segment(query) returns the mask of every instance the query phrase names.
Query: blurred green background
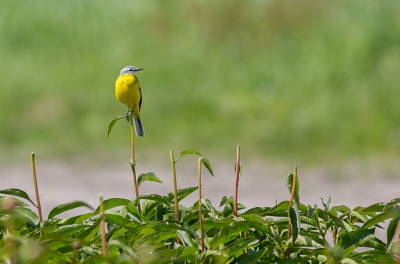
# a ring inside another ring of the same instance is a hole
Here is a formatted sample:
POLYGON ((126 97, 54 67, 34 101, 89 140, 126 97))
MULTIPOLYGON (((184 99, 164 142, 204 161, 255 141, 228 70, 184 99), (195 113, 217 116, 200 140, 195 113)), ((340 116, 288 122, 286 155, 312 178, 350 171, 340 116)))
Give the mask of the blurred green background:
POLYGON ((240 144, 244 155, 250 157, 291 160, 313 164, 350 159, 354 157, 385 159, 399 157, 400 137, 400 2, 364 0, 348 1, 291 1, 281 0, 259 1, 220 1, 206 0, 184 1, 81 0, 49 1, 1 0, 0 17, 0 158, 17 161, 20 154, 28 155, 32 150, 43 156, 60 157, 123 154, 129 155, 129 124, 123 121, 117 122, 110 139, 106 139, 108 124, 116 116, 125 114, 127 108, 115 99, 114 82, 121 68, 129 64, 146 69, 138 74, 143 92, 142 118, 146 133, 144 138, 136 140, 138 156, 149 158, 161 155, 167 159, 169 150, 180 151, 187 148, 195 148, 207 156, 226 158, 234 157, 236 145, 240 144))

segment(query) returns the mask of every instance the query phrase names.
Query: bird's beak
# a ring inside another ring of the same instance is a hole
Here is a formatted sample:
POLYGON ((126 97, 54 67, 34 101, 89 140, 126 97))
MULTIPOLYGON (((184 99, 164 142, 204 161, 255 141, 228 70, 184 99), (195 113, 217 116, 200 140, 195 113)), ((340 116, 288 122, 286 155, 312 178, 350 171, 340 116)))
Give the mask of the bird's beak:
POLYGON ((138 68, 134 71, 137 72, 145 69, 143 68, 138 68))

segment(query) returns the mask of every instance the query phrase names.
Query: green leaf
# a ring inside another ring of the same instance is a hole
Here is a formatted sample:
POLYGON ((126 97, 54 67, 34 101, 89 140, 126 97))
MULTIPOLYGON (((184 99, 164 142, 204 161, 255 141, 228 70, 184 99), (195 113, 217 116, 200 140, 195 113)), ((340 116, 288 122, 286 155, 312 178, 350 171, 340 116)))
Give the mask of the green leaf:
POLYGON ((349 232, 351 232, 353 230, 352 226, 345 221, 341 218, 335 216, 332 211, 329 211, 329 215, 332 220, 333 223, 337 226, 349 232))
POLYGON ((106 222, 111 222, 116 224, 117 225, 122 226, 128 224, 130 221, 127 219, 121 216, 114 214, 107 214, 106 212, 105 217, 106 222))
POLYGON ((367 250, 369 251, 365 251, 353 254, 352 257, 356 262, 357 263, 383 263, 387 264, 392 263, 396 263, 393 257, 389 254, 384 251, 372 250, 367 250))
POLYGON ((71 218, 63 219, 62 222, 64 224, 83 224, 88 218, 93 216, 94 215, 93 212, 90 212, 82 215, 78 215, 70 217, 71 218))
POLYGON ((368 222, 368 219, 364 213, 362 213, 355 211, 351 211, 350 214, 352 221, 354 221, 358 219, 359 220, 363 222, 364 224, 367 220, 368 222))
POLYGON ((194 149, 189 149, 182 151, 180 155, 175 161, 176 162, 181 158, 186 155, 192 154, 196 154, 197 155, 202 156, 202 154, 196 150, 194 149))
POLYGON ((388 210, 388 211, 375 216, 376 217, 373 217, 366 222, 364 224, 361 228, 366 229, 374 226, 386 220, 391 218, 398 217, 400 214, 400 208, 394 208, 396 209, 388 210))
POLYGON ((255 236, 251 236, 249 237, 237 238, 237 239, 228 245, 226 247, 224 250, 226 253, 228 257, 232 257, 236 255, 242 255, 244 250, 251 248, 254 246, 258 245, 259 240, 254 237, 255 236))
POLYGON ((190 261, 188 262, 190 263, 197 263, 198 261, 196 252, 194 248, 192 247, 184 247, 183 251, 182 252, 179 257, 179 258, 190 261))
POLYGON ((177 231, 178 230, 184 231, 186 232, 193 237, 197 238, 197 235, 195 230, 190 226, 188 224, 172 220, 165 220, 167 221, 159 222, 151 227, 153 228, 155 232, 160 232, 164 230, 169 230, 169 231, 173 230, 177 231))
POLYGON ((331 197, 329 197, 328 201, 325 203, 321 197, 321 200, 325 210, 325 212, 328 212, 329 211, 329 207, 331 202, 331 197))
MULTIPOLYGON (((314 247, 316 248, 319 247, 323 246, 324 241, 321 239, 316 239, 318 240, 313 239, 312 235, 310 236, 311 233, 306 233, 305 231, 305 234, 306 236, 299 235, 296 240, 296 244, 301 246, 314 247)), ((318 238, 318 235, 314 234, 315 237, 318 238)))
POLYGON ((264 219, 260 215, 256 214, 249 214, 245 215, 240 215, 240 217, 247 221, 251 222, 255 222, 260 224, 264 224, 266 223, 264 219))
POLYGON ((164 219, 165 214, 166 216, 166 209, 162 203, 158 203, 155 209, 155 219, 158 221, 163 221, 164 219))
POLYGON ((227 196, 223 196, 221 201, 219 205, 220 206, 222 206, 226 204, 233 204, 234 202, 234 200, 233 196, 230 196, 228 199, 227 196))
POLYGON ((333 210, 346 214, 351 212, 350 208, 344 205, 339 205, 341 206, 333 206, 331 210, 333 209, 333 210))
POLYGON ((156 209, 159 204, 163 204, 159 202, 151 199, 146 199, 142 204, 142 215, 149 219, 152 219, 156 217, 156 209))
POLYGON ((14 210, 16 218, 33 226, 38 226, 39 224, 39 219, 37 215, 31 210, 28 208, 19 208, 15 210, 14 210))
POLYGON ((316 208, 314 208, 310 205, 308 205, 308 218, 312 218, 316 212, 317 214, 318 212, 318 208, 314 209, 316 208))
POLYGON ((203 164, 208 170, 212 176, 214 176, 212 168, 210 163, 208 159, 206 158, 201 158, 201 161, 203 164))
POLYGON ((66 237, 70 236, 74 234, 77 234, 83 230, 92 226, 89 225, 75 224, 71 224, 73 225, 66 225, 62 226, 53 232, 55 234, 66 237))
POLYGON ((231 262, 227 261, 227 255, 219 251, 211 250, 207 250, 201 254, 199 262, 200 263, 206 262, 208 260, 212 259, 213 261, 213 263, 229 263, 231 262))
POLYGON ((398 217, 396 217, 391 220, 387 228, 387 249, 391 249, 390 248, 395 241, 395 236, 400 230, 400 224, 398 224, 400 220, 400 216, 398 217))
POLYGON ((27 193, 19 189, 14 188, 10 188, 8 189, 0 190, 0 193, 4 194, 18 197, 23 198, 27 200, 33 204, 36 207, 35 203, 30 199, 27 193))
POLYGON ((163 203, 164 204, 169 207, 170 207, 170 202, 166 199, 167 198, 156 194, 151 194, 149 195, 141 195, 136 199, 146 200, 150 200, 163 203))
MULTIPOLYGON (((178 202, 179 202, 185 198, 189 195, 196 191, 198 188, 198 186, 194 187, 190 187, 183 189, 179 189, 177 190, 178 196, 178 202)), ((174 199, 174 194, 175 193, 171 192, 166 195, 167 198, 171 203, 174 199)))
POLYGON ((184 248, 193 248, 193 244, 191 239, 187 232, 181 230, 177 230, 178 235, 180 238, 182 242, 182 244, 188 246, 186 247, 184 248))
POLYGON ((239 264, 252 264, 257 263, 257 261, 271 249, 268 248, 264 248, 266 249, 259 249, 261 250, 251 252, 250 254, 239 262, 239 264))
POLYGON ((287 216, 287 210, 289 206, 289 201, 283 201, 281 202, 270 209, 270 211, 265 213, 265 215, 272 216, 287 216))
POLYGON ((249 230, 249 225, 245 222, 234 222, 223 228, 220 231, 213 239, 211 242, 211 248, 216 248, 221 244, 228 242, 233 239, 232 236, 235 236, 244 231, 249 230))
MULTIPOLYGON (((299 184, 298 175, 296 178, 294 194, 294 201, 298 204, 300 204, 299 184)), ((287 176, 287 187, 289 191, 290 195, 292 193, 293 177, 293 173, 289 173, 287 176)))
POLYGON ((143 182, 147 181, 151 181, 160 183, 164 183, 152 172, 147 172, 149 173, 143 173, 139 175, 138 180, 138 186, 140 187, 143 182))
POLYGON ((338 242, 338 246, 343 247, 341 248, 346 249, 353 245, 360 242, 368 237, 373 236, 375 232, 375 229, 371 228, 373 229, 363 229, 350 232, 346 233, 340 237, 339 241, 338 242))
POLYGON ((51 219, 60 214, 67 211, 80 207, 86 207, 92 210, 94 210, 91 206, 86 203, 82 201, 77 201, 69 203, 68 203, 57 206, 51 210, 49 214, 48 219, 51 219))
POLYGON ((92 240, 95 236, 95 235, 99 233, 100 227, 100 222, 96 223, 98 224, 93 224, 87 228, 83 230, 76 235, 77 240, 78 239, 84 239, 88 241, 92 240))
POLYGON ((241 214, 241 216, 249 214, 257 214, 261 216, 263 216, 268 213, 268 212, 272 210, 271 209, 270 207, 256 207, 252 208, 241 214))
POLYGON ((130 159, 129 163, 131 167, 131 170, 134 171, 136 164, 136 159, 134 163, 132 159, 130 159))
POLYGON ((109 136, 114 126, 117 121, 123 118, 125 118, 125 116, 119 116, 115 118, 110 122, 108 129, 107 138, 109 138, 109 136))
POLYGON ((136 259, 137 259, 137 255, 134 252, 131 247, 125 244, 118 240, 112 240, 106 244, 108 248, 114 246, 115 246, 123 250, 131 256, 136 259))
POLYGON ((371 213, 382 212, 384 207, 385 207, 386 203, 379 202, 381 203, 376 203, 369 206, 363 209, 362 208, 362 212, 367 213, 371 213))
MULTIPOLYGON (((115 207, 128 205, 130 202, 130 200, 129 199, 119 198, 111 198, 103 201, 104 211, 115 207)), ((100 206, 98 206, 95 211, 95 214, 99 214, 100 212, 100 206)))
POLYGON ((293 206, 289 206, 289 217, 292 230, 292 235, 291 240, 292 238, 292 243, 294 244, 299 234, 300 228, 300 223, 298 207, 296 201, 295 203, 294 201, 293 206))

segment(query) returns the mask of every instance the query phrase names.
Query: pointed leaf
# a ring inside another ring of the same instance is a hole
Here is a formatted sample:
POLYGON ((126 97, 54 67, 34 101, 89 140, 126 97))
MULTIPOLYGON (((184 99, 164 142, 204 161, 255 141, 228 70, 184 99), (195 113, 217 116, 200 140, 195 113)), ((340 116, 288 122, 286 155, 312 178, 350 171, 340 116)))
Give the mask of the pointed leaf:
MULTIPOLYGON (((130 201, 129 199, 117 198, 111 198, 103 201, 104 210, 106 211, 107 210, 115 207, 128 205, 130 201)), ((96 214, 100 213, 100 206, 96 208, 95 213, 96 214)))
POLYGON ((167 220, 165 221, 156 223, 156 224, 151 227, 155 232, 161 232, 165 230, 170 230, 168 231, 175 230, 175 231, 179 230, 187 232, 188 234, 195 238, 197 238, 197 236, 196 232, 191 226, 187 224, 182 222, 178 222, 173 220, 167 220))
POLYGON ((115 118, 110 122, 108 129, 107 138, 108 138, 116 122, 122 118, 125 118, 125 116, 119 116, 115 118))
POLYGON ((360 242, 370 236, 373 236, 375 232, 375 229, 373 228, 371 229, 363 229, 345 233, 343 236, 341 236, 338 242, 338 246, 342 247, 344 249, 348 248, 353 245, 360 242))
POLYGON ((226 247, 224 250, 228 257, 238 256, 243 254, 243 250, 249 249, 249 247, 251 248, 254 244, 258 244, 259 240, 253 236, 248 237, 238 238, 228 245, 226 247))
POLYGON ((398 217, 396 217, 391 220, 387 228, 387 248, 390 249, 390 248, 394 242, 395 242, 397 233, 400 232, 400 216, 398 217))
MULTIPOLYGON (((297 176, 296 178, 294 194, 294 201, 295 201, 299 204, 300 204, 299 185, 299 180, 297 176)), ((289 191, 290 195, 292 193, 293 179, 293 173, 289 173, 287 176, 287 187, 289 191)))
POLYGON ((243 215, 244 214, 240 215, 240 217, 250 222, 255 222, 260 224, 264 224, 266 223, 262 216, 261 216, 257 214, 251 214, 243 215))
POLYGON ((294 244, 299 234, 300 228, 300 218, 298 209, 296 201, 295 203, 294 201, 293 206, 289 206, 289 216, 292 232, 292 243, 294 244))
POLYGON ((130 159, 129 163, 131 167, 131 170, 134 171, 136 164, 136 160, 134 163, 132 159, 130 159))
POLYGON ((187 246, 189 246, 184 248, 193 248, 193 244, 192 241, 187 232, 181 230, 177 230, 178 235, 180 238, 182 242, 182 244, 187 246))
POLYGON ((231 263, 226 259, 228 258, 224 252, 213 250, 208 250, 200 254, 199 264, 200 263, 205 263, 207 260, 211 259, 217 263, 231 263))
MULTIPOLYGON (((190 187, 182 189, 178 189, 177 191, 178 195, 178 202, 179 202, 198 189, 197 185, 196 187, 190 187)), ((167 199, 171 202, 174 200, 174 196, 173 192, 171 192, 166 195, 167 199)))
POLYGON ((105 214, 105 218, 106 222, 112 222, 120 226, 122 226, 128 224, 130 221, 127 219, 121 216, 114 214, 105 214))
MULTIPOLYGON (((189 246, 190 247, 184 247, 182 252, 179 258, 182 259, 189 261, 189 263, 198 263, 197 255, 195 249, 193 247, 189 246)), ((180 232, 182 231, 177 231, 180 232)))
POLYGON ((271 211, 266 212, 265 215, 272 216, 287 216, 287 209, 289 206, 289 201, 283 201, 281 202, 269 210, 271 211))
POLYGON ((208 159, 206 158, 201 158, 201 161, 208 170, 212 176, 214 176, 212 168, 210 163, 208 159))
POLYGON ((358 253, 353 254, 352 257, 356 262, 357 263, 396 263, 393 257, 389 254, 384 251, 372 250, 367 250, 369 251, 365 251, 358 253))
POLYGON ((18 208, 15 212, 16 218, 25 222, 33 226, 38 226, 39 224, 39 219, 37 215, 31 210, 28 208, 18 208))
POLYGON ((241 232, 245 231, 250 229, 249 225, 245 222, 235 222, 228 225, 221 229, 217 235, 215 236, 211 242, 211 247, 214 248, 218 247, 220 244, 232 240, 231 236, 235 236, 241 232))
POLYGON ((252 264, 257 263, 257 261, 271 249, 268 248, 264 248, 266 249, 259 249, 261 250, 251 252, 250 254, 239 262, 239 264, 252 264))
POLYGON ((9 195, 18 197, 23 198, 27 200, 33 204, 36 207, 35 203, 30 199, 27 193, 19 189, 14 188, 10 188, 8 189, 0 190, 0 193, 9 195))
POLYGON ((361 228, 366 229, 376 225, 386 220, 391 218, 398 217, 400 214, 400 208, 398 208, 380 214, 373 217, 366 222, 364 224, 361 228))
POLYGON ((64 225, 54 231, 54 235, 55 234, 66 237, 70 236, 74 234, 77 234, 83 230, 92 226, 88 225, 80 224, 72 224, 70 225, 64 225))
POLYGON ((67 211, 80 207, 86 207, 92 210, 94 210, 90 205, 82 201, 76 201, 74 202, 68 203, 57 206, 51 210, 49 214, 48 219, 51 219, 60 214, 67 211))
POLYGON ((321 197, 321 200, 323 205, 325 209, 325 212, 328 212, 329 211, 329 207, 331 202, 331 197, 329 197, 328 201, 325 203, 321 197))
POLYGON ((197 155, 202 156, 201 153, 194 149, 188 149, 183 151, 182 151, 180 155, 175 161, 176 162, 182 157, 186 155, 192 154, 196 154, 197 155))
POLYGON ((149 173, 143 173, 139 175, 138 180, 138 186, 140 187, 143 182, 147 181, 151 181, 160 183, 164 183, 152 172, 147 172, 149 173))
POLYGON ((112 240, 106 244, 108 248, 114 246, 115 246, 123 250, 129 254, 131 256, 136 259, 137 259, 137 255, 134 252, 131 247, 125 244, 118 240, 112 240))
POLYGON ((168 206, 169 207, 171 206, 169 202, 166 198, 166 197, 161 196, 156 194, 152 194, 148 195, 141 195, 136 199, 147 200, 148 200, 160 202, 168 206))

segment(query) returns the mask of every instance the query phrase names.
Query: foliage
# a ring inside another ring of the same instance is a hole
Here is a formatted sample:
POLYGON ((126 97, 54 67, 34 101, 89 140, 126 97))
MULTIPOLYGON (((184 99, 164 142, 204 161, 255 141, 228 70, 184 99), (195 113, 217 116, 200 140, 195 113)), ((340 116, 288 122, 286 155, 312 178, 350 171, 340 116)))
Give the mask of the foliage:
MULTIPOLYGON (((33 203, 26 193, 18 189, 0 190, 8 196, 0 196, 0 258, 2 262, 23 263, 201 263, 395 263, 395 253, 399 254, 395 237, 398 232, 397 224, 400 218, 400 198, 389 202, 351 209, 344 205, 330 207, 330 200, 321 207, 302 204, 294 200, 292 206, 289 201, 284 201, 269 207, 259 207, 247 209, 239 203, 238 208, 241 212, 235 217, 233 211, 234 198, 223 197, 220 204, 220 209, 215 208, 208 199, 201 199, 205 252, 201 251, 198 202, 188 207, 179 204, 179 221, 174 221, 174 193, 161 196, 156 194, 144 195, 132 200, 117 198, 108 199, 103 202, 106 230, 107 256, 102 255, 101 234, 101 207, 94 209, 85 203, 79 201, 61 205, 52 209, 47 219, 40 223, 38 217, 25 202, 33 203), (56 216, 60 214, 78 207, 88 207, 92 211, 63 219, 56 216), (385 221, 389 221, 386 241, 382 241, 374 236, 375 231, 385 221), (140 202, 142 206, 142 214, 136 208, 140 202), (292 229, 290 238, 288 228, 292 229)), ((178 190, 178 200, 181 201, 199 188, 193 187, 178 190)), ((146 181, 153 181, 157 178, 152 172, 141 178, 142 183, 146 181)), ((290 188, 293 174, 288 174, 287 184, 290 188)))

